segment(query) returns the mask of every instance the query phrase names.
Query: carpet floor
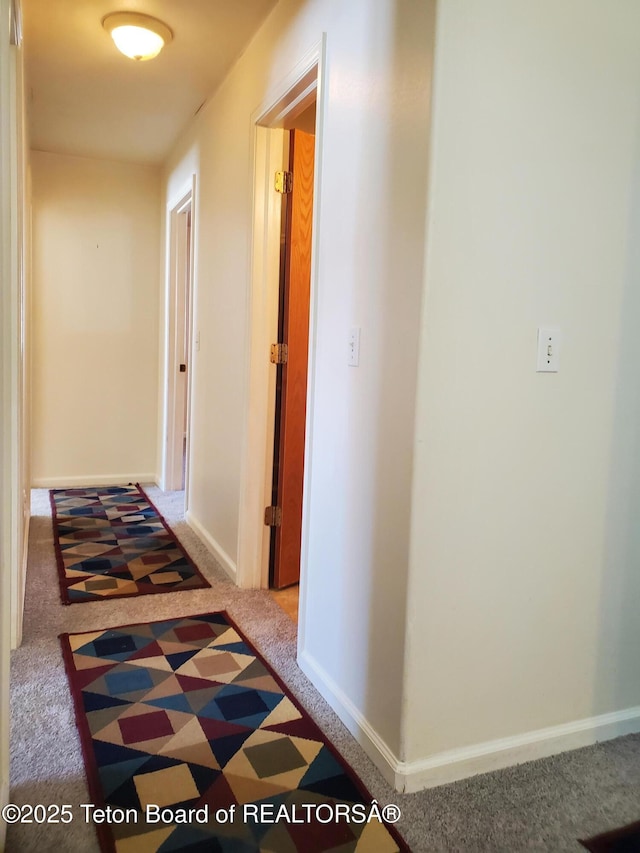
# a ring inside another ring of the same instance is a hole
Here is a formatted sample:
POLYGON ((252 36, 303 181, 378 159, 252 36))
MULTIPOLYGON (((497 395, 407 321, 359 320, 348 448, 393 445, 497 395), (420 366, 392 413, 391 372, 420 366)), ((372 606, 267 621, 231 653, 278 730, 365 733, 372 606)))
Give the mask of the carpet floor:
POLYGON ((415 794, 404 795, 394 792, 295 664, 296 627, 266 591, 241 591, 234 586, 182 518, 182 493, 164 493, 152 487, 146 491, 211 584, 211 589, 88 603, 83 607, 62 607, 59 597, 47 490, 34 490, 23 645, 12 654, 12 727, 11 800, 17 804, 72 804, 76 817, 71 824, 26 824, 9 826, 7 853, 31 853, 64 849, 65 853, 96 853, 99 849, 93 826, 79 820, 79 803, 90 803, 72 702, 57 635, 224 609, 267 660, 380 803, 397 803, 403 812, 397 827, 415 853, 553 851, 585 851, 577 841, 638 820, 640 805, 640 735, 634 735, 415 794))

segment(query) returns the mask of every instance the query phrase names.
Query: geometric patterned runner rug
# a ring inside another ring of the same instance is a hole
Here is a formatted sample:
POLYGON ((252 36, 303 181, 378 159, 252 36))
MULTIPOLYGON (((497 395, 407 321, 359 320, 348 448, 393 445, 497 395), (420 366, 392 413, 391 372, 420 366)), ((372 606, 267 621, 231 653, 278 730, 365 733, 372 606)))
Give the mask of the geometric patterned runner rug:
POLYGON ((55 546, 62 602, 66 604, 206 587, 210 586, 190 559, 149 499, 139 486, 77 489, 55 489, 50 491, 55 546))
POLYGON ((84 807, 84 818, 95 824, 102 850, 120 853, 151 853, 157 851, 304 853, 363 851, 374 853, 409 850, 385 817, 397 820, 394 806, 377 804, 278 678, 224 612, 60 636, 74 703, 93 806, 84 807))

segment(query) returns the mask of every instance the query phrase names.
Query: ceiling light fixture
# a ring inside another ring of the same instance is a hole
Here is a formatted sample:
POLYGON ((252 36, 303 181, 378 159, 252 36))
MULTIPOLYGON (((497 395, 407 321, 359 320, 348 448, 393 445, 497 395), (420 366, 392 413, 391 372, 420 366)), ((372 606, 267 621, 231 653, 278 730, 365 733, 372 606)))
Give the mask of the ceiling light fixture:
POLYGON ((110 34, 118 49, 127 56, 137 61, 142 61, 151 59, 158 55, 165 44, 172 40, 173 34, 169 27, 159 20, 145 14, 130 12, 120 12, 107 15, 102 22, 103 27, 110 34))

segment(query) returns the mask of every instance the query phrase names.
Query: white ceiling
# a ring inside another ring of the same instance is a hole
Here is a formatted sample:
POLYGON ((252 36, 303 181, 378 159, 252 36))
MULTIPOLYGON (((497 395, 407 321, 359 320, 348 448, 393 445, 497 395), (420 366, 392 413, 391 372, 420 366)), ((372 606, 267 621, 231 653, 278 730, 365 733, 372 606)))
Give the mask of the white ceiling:
POLYGON ((122 0, 22 0, 31 143, 34 149, 89 157, 158 164, 164 160, 180 131, 215 90, 277 0, 122 0), (161 19, 172 29, 175 36, 156 59, 138 63, 121 55, 100 23, 105 15, 117 11, 140 11, 161 19))

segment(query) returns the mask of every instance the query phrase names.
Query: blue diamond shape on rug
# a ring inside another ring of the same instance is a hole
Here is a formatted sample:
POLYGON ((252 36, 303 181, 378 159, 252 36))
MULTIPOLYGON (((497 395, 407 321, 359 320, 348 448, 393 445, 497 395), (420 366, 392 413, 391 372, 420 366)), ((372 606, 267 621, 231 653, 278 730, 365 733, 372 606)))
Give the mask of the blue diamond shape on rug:
POLYGON ((95 650, 96 656, 113 658, 111 657, 126 655, 130 652, 136 651, 138 647, 131 635, 116 634, 111 636, 105 635, 101 638, 94 640, 92 644, 95 650))
POLYGON ((164 635, 172 632, 176 625, 176 619, 161 621, 154 623, 150 623, 149 627, 150 627, 153 634, 156 638, 160 638, 164 635))
POLYGON ((150 673, 141 667, 138 671, 112 672, 105 674, 104 678, 109 692, 113 695, 130 693, 138 691, 151 689, 154 685, 150 673))
POLYGON ((104 766, 99 769, 100 780, 102 785, 105 798, 107 798, 118 788, 129 781, 136 773, 148 760, 148 754, 138 758, 126 761, 116 762, 104 766))
POLYGON ((146 536, 163 529, 157 526, 157 528, 149 525, 142 525, 138 526, 130 525, 124 525, 118 529, 118 536, 125 534, 132 537, 146 536))
POLYGON ((83 691, 82 695, 84 708, 87 713, 94 711, 113 707, 130 705, 130 703, 125 700, 114 697, 83 691))
POLYGON ((95 516, 106 518, 106 512, 102 506, 89 506, 85 505, 80 507, 68 507, 64 509, 65 515, 72 516, 86 516, 97 517, 95 516))
POLYGON ((214 755, 221 767, 224 767, 228 762, 238 751, 253 733, 253 729, 247 729, 247 731, 225 737, 219 737, 214 740, 209 740, 209 744, 214 755))
POLYGON ((342 773, 343 769, 329 750, 323 747, 319 753, 308 768, 300 783, 300 787, 305 787, 316 782, 324 780, 342 773))
POLYGON ((252 655, 251 651, 245 643, 241 642, 235 642, 227 644, 223 644, 216 646, 216 651, 226 651, 243 654, 252 655))
POLYGON ((149 761, 149 753, 131 748, 109 743, 93 739, 93 745, 94 757, 98 768, 102 768, 109 765, 141 759, 144 761, 149 761))
POLYGON ((340 772, 339 774, 326 779, 300 785, 301 790, 317 793, 332 799, 350 802, 355 802, 360 800, 360 795, 358 789, 344 772, 340 772))
POLYGON ((205 766, 190 762, 188 762, 189 769, 200 794, 207 790, 217 779, 221 774, 220 770, 209 768, 205 766))
POLYGON ((179 693, 174 695, 148 700, 145 704, 151 705, 157 707, 168 710, 173 710, 188 713, 194 713, 184 693, 179 693))
POLYGON ((199 716, 235 722, 243 725, 258 727, 274 708, 282 700, 282 694, 275 694, 253 689, 247 689, 234 686, 230 686, 222 689, 213 701, 199 711, 199 716))
POLYGON ((134 653, 155 642, 155 638, 140 636, 123 632, 107 631, 99 637, 78 649, 77 653, 98 658, 107 658, 124 662, 134 653))
POLYGON ((122 567, 126 565, 126 559, 122 556, 111 558, 97 557, 95 558, 81 559, 74 563, 69 564, 68 568, 76 571, 80 570, 89 574, 96 574, 100 575, 122 567))

